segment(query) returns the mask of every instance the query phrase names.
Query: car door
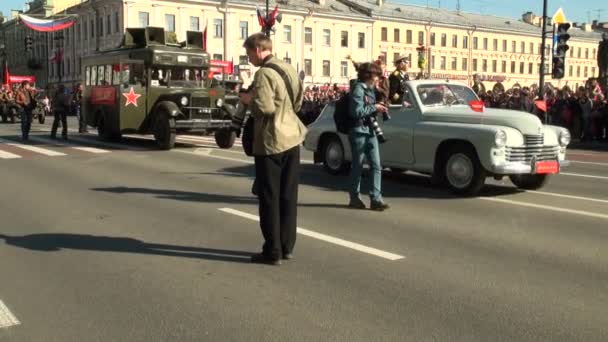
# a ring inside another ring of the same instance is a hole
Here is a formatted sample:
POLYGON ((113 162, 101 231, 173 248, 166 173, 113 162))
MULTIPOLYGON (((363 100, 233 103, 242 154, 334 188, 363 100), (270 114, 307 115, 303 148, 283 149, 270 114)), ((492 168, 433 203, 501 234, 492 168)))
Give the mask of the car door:
POLYGON ((122 67, 124 75, 120 87, 119 103, 120 109, 120 126, 122 130, 127 129, 139 129, 147 114, 147 108, 146 104, 147 94, 147 83, 146 70, 142 61, 130 61, 127 63, 123 63, 122 67))
POLYGON ((414 134, 415 125, 420 121, 420 111, 416 103, 412 98, 407 101, 412 106, 391 105, 389 112, 391 119, 384 122, 382 126, 387 142, 381 145, 380 151, 383 164, 390 166, 406 166, 414 163, 415 161, 413 152, 414 134))

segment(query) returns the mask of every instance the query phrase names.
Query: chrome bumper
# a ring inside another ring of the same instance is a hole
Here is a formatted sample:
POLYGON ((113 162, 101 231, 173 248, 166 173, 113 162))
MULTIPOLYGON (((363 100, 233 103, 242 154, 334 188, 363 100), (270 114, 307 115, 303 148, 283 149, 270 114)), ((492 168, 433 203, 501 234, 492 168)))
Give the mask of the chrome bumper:
MULTIPOLYGON (((534 170, 534 163, 525 164, 527 163, 503 163, 505 164, 497 165, 493 166, 493 173, 498 174, 506 175, 515 174, 532 174, 534 170)), ((560 171, 564 167, 570 166, 570 161, 566 160, 559 161, 560 171)))

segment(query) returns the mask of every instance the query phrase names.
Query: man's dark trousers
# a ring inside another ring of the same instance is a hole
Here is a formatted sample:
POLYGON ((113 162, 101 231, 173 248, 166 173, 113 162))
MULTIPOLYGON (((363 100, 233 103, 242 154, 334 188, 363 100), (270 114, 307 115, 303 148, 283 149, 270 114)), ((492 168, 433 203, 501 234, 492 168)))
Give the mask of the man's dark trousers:
POLYGON ((54 119, 52 127, 51 136, 51 137, 55 137, 56 135, 57 130, 59 122, 60 121, 61 121, 62 129, 62 136, 63 138, 67 138, 68 129, 67 128, 67 117, 66 110, 61 109, 60 111, 59 109, 54 111, 54 119))
POLYGON ((32 109, 30 108, 22 108, 21 118, 21 122, 22 138, 26 140, 29 138, 29 135, 31 127, 32 119, 32 109))
POLYGON ((272 155, 255 157, 256 179, 258 183, 258 188, 260 225, 265 242, 263 246, 263 254, 272 259, 279 259, 283 255, 292 253, 296 242, 297 208, 300 161, 300 147, 296 146, 284 152, 272 155))

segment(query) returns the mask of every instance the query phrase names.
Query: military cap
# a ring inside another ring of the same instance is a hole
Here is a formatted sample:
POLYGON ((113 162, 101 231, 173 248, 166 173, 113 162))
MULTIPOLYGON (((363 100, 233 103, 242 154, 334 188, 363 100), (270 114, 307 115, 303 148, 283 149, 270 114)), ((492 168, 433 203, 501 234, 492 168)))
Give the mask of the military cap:
POLYGON ((407 55, 400 55, 398 58, 393 61, 395 63, 393 64, 397 64, 401 61, 409 62, 409 59, 407 55))

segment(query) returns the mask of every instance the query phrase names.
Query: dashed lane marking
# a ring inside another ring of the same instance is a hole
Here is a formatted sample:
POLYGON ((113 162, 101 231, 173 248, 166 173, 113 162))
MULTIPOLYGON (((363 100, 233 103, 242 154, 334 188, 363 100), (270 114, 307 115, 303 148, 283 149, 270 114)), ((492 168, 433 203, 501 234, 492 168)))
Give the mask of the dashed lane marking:
POLYGON ((601 176, 582 174, 572 173, 568 173, 560 172, 559 175, 571 176, 576 177, 588 178, 599 179, 603 179, 608 180, 608 177, 606 176, 601 176))
POLYGON ((0 301, 0 329, 2 328, 6 328, 17 325, 21 324, 4 303, 1 299, 0 301))
POLYGON ((29 151, 37 153, 48 156, 64 156, 67 154, 59 152, 34 146, 27 145, 23 144, 10 142, 6 140, 2 139, 0 139, 0 143, 3 143, 9 146, 17 147, 18 148, 29 151))
POLYGON ((580 161, 576 160, 573 160, 569 159, 570 163, 581 164, 595 165, 600 166, 608 166, 608 163, 594 162, 580 161))
POLYGON ((533 208, 540 209, 562 213, 566 212, 565 213, 603 219, 608 219, 608 215, 585 211, 571 209, 560 207, 556 207, 525 202, 516 201, 504 199, 496 198, 484 197, 480 197, 477 199, 488 201, 510 204, 520 206, 533 208))
POLYGON ((555 193, 547 192, 532 190, 527 190, 524 192, 529 193, 537 194, 541 195, 558 197, 565 198, 580 200, 589 201, 591 202, 604 203, 608 204, 608 200, 599 199, 580 196, 571 195, 555 193))
MULTIPOLYGON (((393 261, 406 258, 404 256, 388 252, 345 240, 299 227, 297 227, 297 233, 309 237, 347 248, 393 261)), ((223 212, 251 220, 259 222, 259 217, 245 212, 229 208, 220 208, 219 210, 223 212)))
MULTIPOLYGON (((174 149, 170 151, 175 152, 196 155, 218 159, 237 162, 250 164, 254 164, 253 158, 245 159, 235 158, 211 154, 211 152, 216 151, 226 152, 236 154, 244 155, 244 152, 226 150, 222 149, 211 148, 207 148, 201 147, 203 148, 198 148, 191 151, 174 149)), ((315 163, 311 160, 301 159, 301 164, 309 164, 311 165, 315 163)))
POLYGON ((21 156, 10 152, 0 150, 0 159, 16 159, 21 158, 21 156))

